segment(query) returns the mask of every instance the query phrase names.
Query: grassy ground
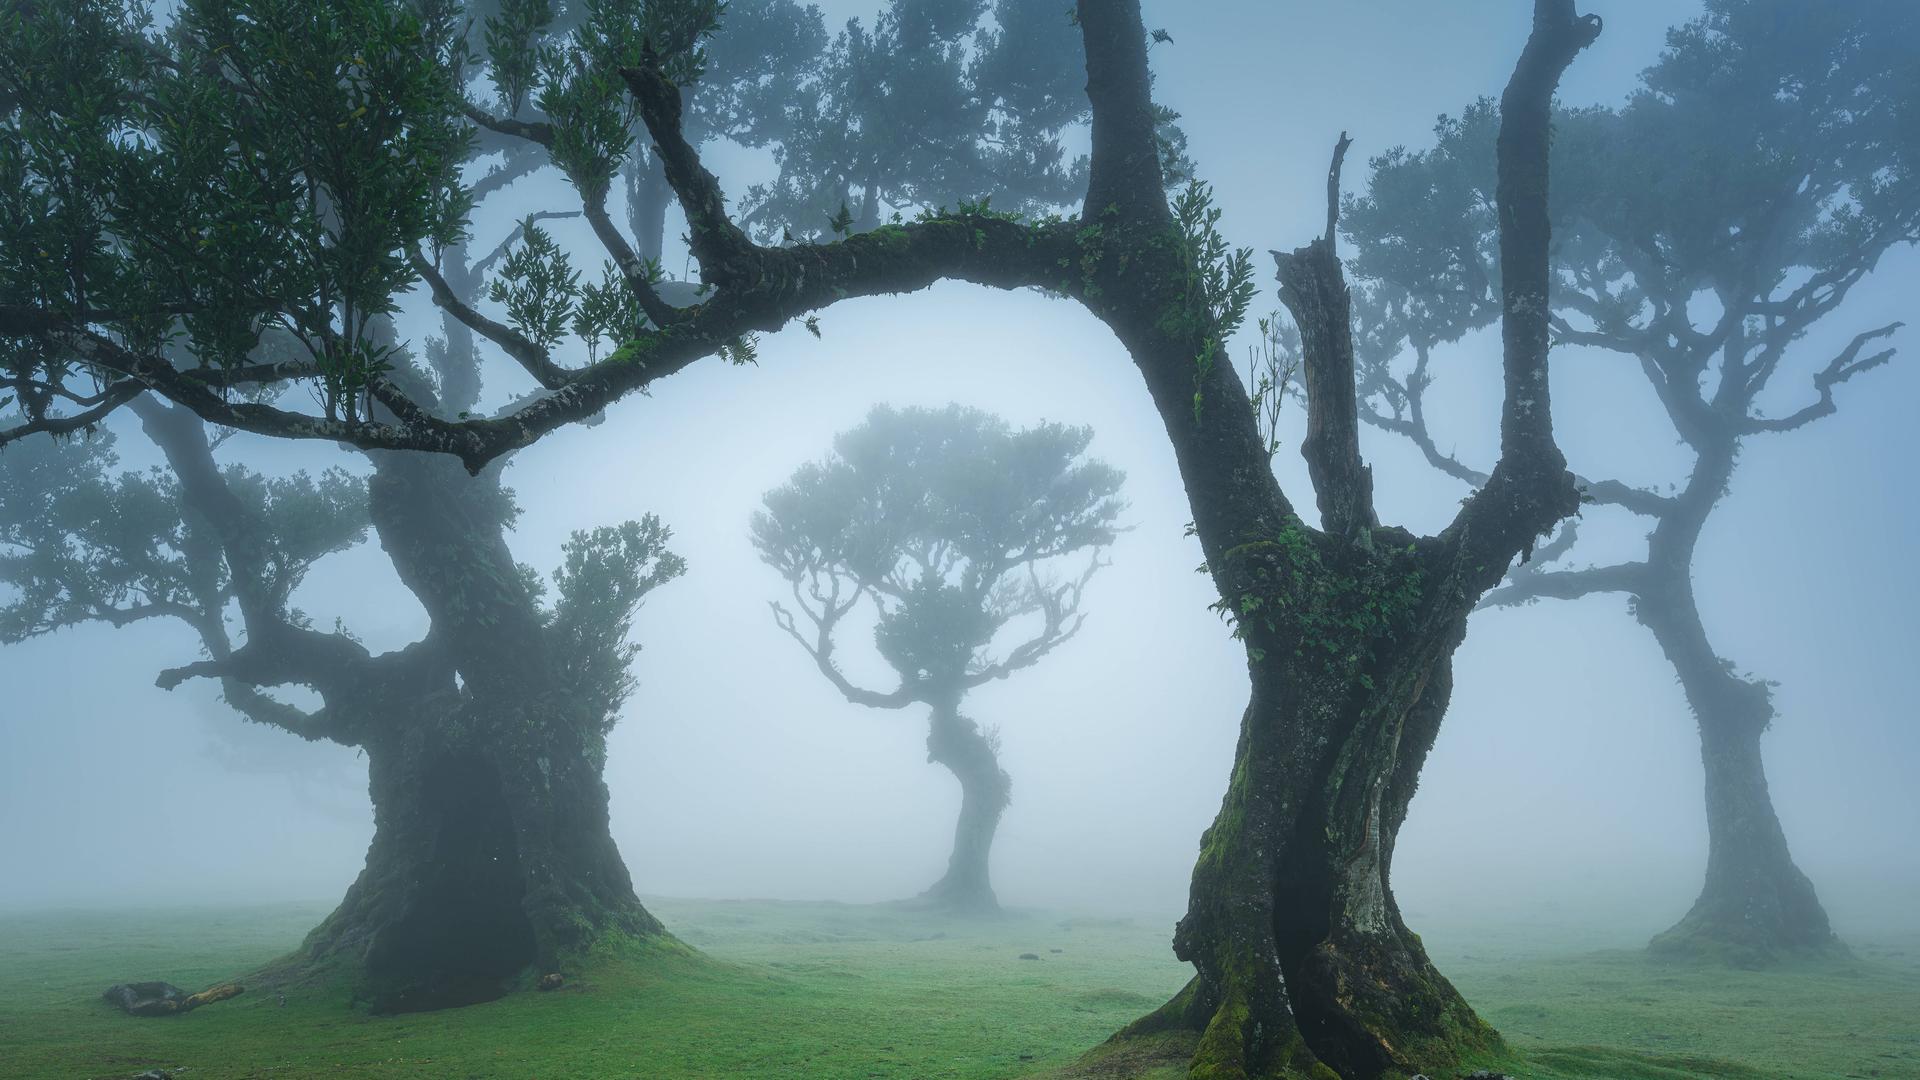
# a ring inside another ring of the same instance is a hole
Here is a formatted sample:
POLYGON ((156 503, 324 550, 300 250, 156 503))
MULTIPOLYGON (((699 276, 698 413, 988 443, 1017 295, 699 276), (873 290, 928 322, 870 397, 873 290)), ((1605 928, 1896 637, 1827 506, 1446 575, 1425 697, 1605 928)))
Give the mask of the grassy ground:
MULTIPOLYGON (((1187 975, 1166 951, 1167 927, 1157 920, 1139 922, 1030 913, 983 925, 951 925, 891 909, 818 904, 654 900, 650 906, 701 954, 655 949, 609 954, 558 993, 523 993, 470 1009, 378 1019, 350 1012, 333 989, 248 994, 183 1017, 141 1021, 115 1013, 97 995, 112 981, 161 978, 192 989, 256 968, 284 951, 325 911, 303 905, 223 911, 69 913, 0 917, 0 1076, 121 1078, 154 1067, 188 1067, 181 1080, 233 1077, 638 1078, 709 1077, 1008 1077, 1056 1075, 1120 1025, 1161 1003, 1187 975)), ((1530 1080, 1643 1080, 1882 1077, 1920 1080, 1920 939, 1856 944, 1853 958, 1762 974, 1663 967, 1634 952, 1557 949, 1544 932, 1460 927, 1427 934, 1437 961, 1515 1048, 1506 1069, 1530 1080)))

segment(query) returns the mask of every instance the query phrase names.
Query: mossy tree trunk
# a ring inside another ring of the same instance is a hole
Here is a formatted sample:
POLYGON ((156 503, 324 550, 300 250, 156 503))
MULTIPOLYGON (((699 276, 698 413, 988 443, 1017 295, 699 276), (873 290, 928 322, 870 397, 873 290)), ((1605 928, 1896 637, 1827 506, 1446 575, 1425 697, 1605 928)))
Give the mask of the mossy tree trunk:
POLYGON ((929 762, 946 766, 961 784, 962 798, 949 865, 943 877, 917 898, 920 902, 962 913, 989 914, 998 912, 999 904, 991 884, 989 863, 994 834, 1011 797, 1011 779, 999 765, 994 744, 975 722, 961 715, 956 704, 936 704, 931 715, 927 742, 929 762))
POLYGON ((1389 882, 1394 845, 1451 692, 1451 657, 1464 637, 1466 612, 1427 582, 1448 580, 1445 549, 1394 530, 1377 530, 1372 554, 1296 529, 1235 556, 1235 571, 1259 583, 1258 592, 1301 614, 1298 620, 1249 621, 1251 692, 1227 797, 1202 842, 1187 914, 1175 931, 1175 954, 1194 963, 1198 974, 1181 995, 1123 1035, 1184 1027, 1200 1033, 1192 1071, 1195 1077, 1314 1076, 1366 1077, 1436 1069, 1500 1042, 1435 967, 1401 917, 1389 882), (1390 582, 1418 584, 1392 594, 1390 582))
POLYGON ((609 829, 608 794, 603 778, 606 717, 577 697, 562 675, 536 605, 503 540, 510 505, 494 474, 472 479, 453 462, 419 455, 381 454, 370 487, 372 519, 400 576, 428 610, 435 631, 421 647, 440 656, 439 678, 422 685, 388 685, 365 741, 376 826, 366 868, 341 905, 309 938, 305 951, 315 960, 351 955, 364 965, 367 997, 375 1009, 397 1011, 465 1004, 499 995, 527 970, 557 971, 572 963, 604 933, 658 934, 662 926, 640 905, 609 829))
POLYGON ((1159 195, 1143 29, 1136 6, 1081 2, 1094 106, 1093 168, 1074 291, 1121 339, 1144 377, 1176 454, 1208 569, 1247 649, 1252 690, 1223 807, 1205 836, 1174 949, 1197 969, 1187 989, 1118 1038, 1181 1027, 1199 1035, 1189 1072, 1196 1078, 1382 1076, 1441 1070, 1498 1040, 1430 961, 1401 918, 1389 884, 1393 846, 1450 693, 1450 666, 1474 604, 1558 521, 1578 508, 1575 489, 1552 435, 1546 362, 1549 338, 1547 181, 1550 99, 1562 71, 1600 29, 1564 0, 1538 0, 1533 30, 1503 100, 1499 157, 1505 394, 1499 466, 1443 533, 1426 539, 1379 525, 1353 419, 1355 375, 1347 289, 1334 248, 1341 142, 1330 177, 1326 237, 1280 259, 1281 296, 1301 326, 1310 440, 1304 445, 1323 527, 1306 527, 1276 483, 1256 414, 1222 347, 1222 315, 1232 304, 1205 281, 1212 226, 1202 207, 1173 214, 1159 195))

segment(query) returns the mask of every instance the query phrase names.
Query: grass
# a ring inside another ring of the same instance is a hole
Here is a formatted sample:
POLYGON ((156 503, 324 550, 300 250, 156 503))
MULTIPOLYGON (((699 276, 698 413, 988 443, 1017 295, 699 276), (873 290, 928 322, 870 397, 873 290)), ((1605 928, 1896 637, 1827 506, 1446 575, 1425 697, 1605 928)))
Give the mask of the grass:
MULTIPOLYGON (((236 1077, 633 1078, 724 1077, 1066 1077, 1082 1053, 1177 990, 1188 974, 1168 953, 1163 923, 1026 913, 991 923, 952 924, 897 910, 828 904, 654 900, 649 905, 697 952, 629 944, 609 950, 559 992, 519 994, 471 1008, 380 1019, 353 1013, 333 986, 250 993, 179 1018, 141 1020, 121 1016, 97 997, 110 982, 159 978, 193 989, 257 968, 287 950, 325 911, 317 906, 17 915, 0 918, 0 1074, 10 1077, 125 1077, 150 1068, 188 1068, 181 1080, 236 1077)), ((1463 992, 1507 1036, 1515 1057, 1496 1064, 1528 1080, 1652 1080, 1875 1077, 1920 1080, 1920 939, 1856 944, 1853 955, 1765 973, 1664 966, 1635 951, 1569 951, 1536 932, 1482 927, 1430 932, 1429 947, 1463 992)))

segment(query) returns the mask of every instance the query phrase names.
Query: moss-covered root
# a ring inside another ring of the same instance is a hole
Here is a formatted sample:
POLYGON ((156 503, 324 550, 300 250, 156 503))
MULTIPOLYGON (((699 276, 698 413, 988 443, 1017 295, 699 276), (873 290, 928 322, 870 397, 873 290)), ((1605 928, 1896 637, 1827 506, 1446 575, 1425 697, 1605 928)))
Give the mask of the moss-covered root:
POLYGON ((1314 1056, 1283 1008, 1277 1023, 1270 1017, 1257 1019, 1247 988, 1231 988, 1216 1001, 1198 976, 1157 1011, 1132 1023, 1081 1062, 1087 1076, 1158 1076, 1178 1059, 1179 1071, 1191 1080, 1340 1080, 1339 1076, 1314 1056))
POLYGON ((1501 1049, 1503 1040, 1472 1009, 1453 986, 1431 965, 1416 941, 1406 944, 1398 933, 1377 936, 1352 936, 1338 947, 1327 941, 1312 949, 1295 972, 1292 986, 1301 1024, 1309 1026, 1315 1045, 1340 1051, 1334 1062, 1343 1074, 1355 1077, 1393 1076, 1420 1073, 1441 1073, 1467 1059, 1501 1049))

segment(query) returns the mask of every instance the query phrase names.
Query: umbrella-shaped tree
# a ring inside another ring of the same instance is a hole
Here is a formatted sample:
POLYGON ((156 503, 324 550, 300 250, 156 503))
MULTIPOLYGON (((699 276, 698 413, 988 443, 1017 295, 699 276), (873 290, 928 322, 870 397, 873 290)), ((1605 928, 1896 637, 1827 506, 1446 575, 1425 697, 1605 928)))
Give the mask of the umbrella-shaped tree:
POLYGON ((1047 422, 1017 432, 996 416, 956 405, 937 410, 881 406, 835 441, 833 454, 802 466, 786 484, 768 493, 751 526, 760 557, 787 578, 804 625, 780 602, 772 605, 777 623, 807 651, 827 679, 852 703, 879 708, 929 707, 928 760, 950 769, 961 785, 962 802, 947 873, 920 897, 929 904, 965 911, 998 910, 989 875, 989 854, 996 827, 1011 797, 1011 780, 998 762, 998 737, 959 711, 968 691, 1033 665, 1080 629, 1083 592, 1119 528, 1121 472, 1086 455, 1092 429, 1047 422), (874 641, 878 654, 899 678, 889 692, 858 687, 834 662, 836 632, 865 600, 876 614, 874 641))

